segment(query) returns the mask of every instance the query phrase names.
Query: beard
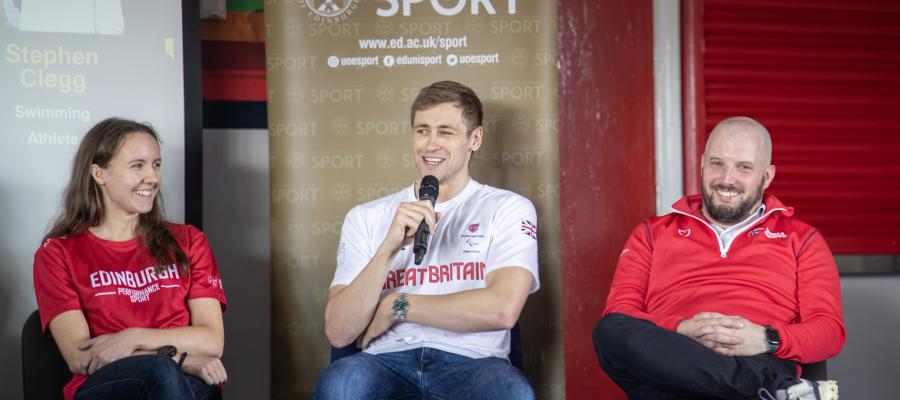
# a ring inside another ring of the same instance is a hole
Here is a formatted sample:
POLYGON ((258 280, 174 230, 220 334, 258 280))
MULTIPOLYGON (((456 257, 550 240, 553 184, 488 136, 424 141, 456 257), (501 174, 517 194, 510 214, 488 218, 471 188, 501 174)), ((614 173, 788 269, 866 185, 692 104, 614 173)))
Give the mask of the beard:
POLYGON ((740 193, 737 187, 733 185, 720 185, 702 186, 703 207, 705 207, 710 217, 716 221, 728 225, 732 225, 744 220, 755 210, 753 209, 761 199, 763 194, 765 178, 763 178, 755 191, 743 201, 735 206, 721 205, 714 204, 712 190, 734 191, 740 193))

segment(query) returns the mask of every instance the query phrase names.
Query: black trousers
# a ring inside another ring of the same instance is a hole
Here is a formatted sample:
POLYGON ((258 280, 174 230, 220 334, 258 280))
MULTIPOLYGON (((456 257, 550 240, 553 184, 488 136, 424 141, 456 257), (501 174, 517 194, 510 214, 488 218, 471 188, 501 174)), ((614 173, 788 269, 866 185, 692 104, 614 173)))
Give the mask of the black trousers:
POLYGON ((763 387, 774 394, 777 389, 784 388, 796 382, 797 365, 794 361, 780 359, 767 354, 744 357, 723 356, 688 337, 662 328, 649 321, 615 313, 606 316, 597 323, 593 332, 593 342, 601 367, 626 393, 629 399, 705 399, 709 398, 732 399, 758 399, 758 390, 763 387))

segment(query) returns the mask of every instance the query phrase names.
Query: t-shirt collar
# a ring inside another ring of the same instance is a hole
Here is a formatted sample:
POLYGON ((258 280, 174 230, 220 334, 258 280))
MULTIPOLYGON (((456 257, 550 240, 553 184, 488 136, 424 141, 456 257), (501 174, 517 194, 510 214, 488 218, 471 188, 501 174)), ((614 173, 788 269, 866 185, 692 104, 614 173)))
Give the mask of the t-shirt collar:
MULTIPOLYGON (((451 209, 457 205, 464 202, 469 198, 483 185, 476 181, 471 176, 463 190, 451 199, 441 202, 436 203, 435 208, 435 212, 443 212, 451 209)), ((413 182, 409 191, 408 192, 407 201, 417 201, 416 186, 416 182, 413 182)))

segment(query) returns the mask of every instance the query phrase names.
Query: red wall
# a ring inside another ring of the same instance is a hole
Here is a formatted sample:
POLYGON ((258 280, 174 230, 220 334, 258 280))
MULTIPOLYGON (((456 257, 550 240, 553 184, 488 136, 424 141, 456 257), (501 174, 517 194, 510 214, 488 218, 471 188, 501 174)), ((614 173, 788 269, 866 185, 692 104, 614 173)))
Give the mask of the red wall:
POLYGON ((644 218, 655 212, 652 8, 651 0, 559 0, 559 44, 560 192, 564 343, 567 399, 625 399, 624 394, 601 372, 593 349, 591 332, 603 309, 619 253, 629 232, 644 218))

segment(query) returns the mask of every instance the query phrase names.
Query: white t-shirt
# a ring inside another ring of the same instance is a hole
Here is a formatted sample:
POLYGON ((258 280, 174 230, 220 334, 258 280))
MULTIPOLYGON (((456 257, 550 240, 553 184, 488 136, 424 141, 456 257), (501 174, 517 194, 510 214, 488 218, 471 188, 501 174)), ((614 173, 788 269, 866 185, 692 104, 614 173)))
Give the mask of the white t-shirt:
MULTIPOLYGON (((435 210, 442 214, 428 245, 428 250, 422 263, 415 266, 412 245, 403 247, 394 258, 383 288, 382 296, 395 292, 422 295, 439 295, 486 287, 485 276, 501 267, 522 267, 533 274, 532 294, 539 289, 536 224, 536 211, 528 199, 512 192, 484 185, 470 179, 463 191, 450 200, 435 205, 435 210)), ((402 191, 358 206, 350 210, 344 221, 337 256, 337 268, 331 286, 349 284, 371 260, 384 238, 400 203, 416 201, 414 185, 402 191)), ((459 333, 409 322, 396 322, 393 327, 371 343, 364 351, 374 354, 407 350, 422 347, 429 347, 473 358, 494 357, 507 358, 509 351, 510 335, 508 330, 467 333, 459 333)))

